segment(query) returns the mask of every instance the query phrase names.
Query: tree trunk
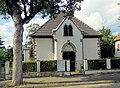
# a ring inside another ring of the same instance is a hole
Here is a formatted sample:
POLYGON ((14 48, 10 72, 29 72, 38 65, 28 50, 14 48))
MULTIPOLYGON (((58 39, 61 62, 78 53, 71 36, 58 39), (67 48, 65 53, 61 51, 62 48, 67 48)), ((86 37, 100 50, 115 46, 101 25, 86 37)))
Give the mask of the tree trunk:
POLYGON ((14 22, 15 28, 14 36, 13 43, 13 67, 12 82, 13 85, 18 85, 22 83, 23 82, 22 73, 22 45, 23 35, 23 31, 24 29, 23 28, 22 19, 19 13, 17 14, 13 14, 12 18, 14 22))

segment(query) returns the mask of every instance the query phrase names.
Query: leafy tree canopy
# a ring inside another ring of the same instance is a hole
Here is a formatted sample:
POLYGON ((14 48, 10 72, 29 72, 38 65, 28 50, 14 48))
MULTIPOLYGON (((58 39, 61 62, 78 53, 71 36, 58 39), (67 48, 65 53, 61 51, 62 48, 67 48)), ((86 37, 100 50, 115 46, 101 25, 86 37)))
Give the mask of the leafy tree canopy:
POLYGON ((4 40, 3 42, 1 39, 0 37, 0 48, 4 47, 3 44, 4 40))
POLYGON ((101 45, 101 58, 110 58, 114 57, 114 48, 115 50, 114 46, 114 42, 115 36, 112 35, 111 30, 104 27, 101 27, 103 28, 98 31, 102 34, 101 45))
POLYGON ((5 16, 5 19, 8 14, 11 16, 13 16, 15 12, 16 13, 21 15, 22 23, 24 24, 29 22, 35 15, 39 13, 41 14, 43 18, 49 15, 51 17, 56 17, 58 13, 62 12, 61 11, 65 13, 66 16, 73 16, 73 14, 75 10, 79 10, 81 9, 80 6, 81 1, 84 1, 82 0, 0 0, 0 14, 5 16))

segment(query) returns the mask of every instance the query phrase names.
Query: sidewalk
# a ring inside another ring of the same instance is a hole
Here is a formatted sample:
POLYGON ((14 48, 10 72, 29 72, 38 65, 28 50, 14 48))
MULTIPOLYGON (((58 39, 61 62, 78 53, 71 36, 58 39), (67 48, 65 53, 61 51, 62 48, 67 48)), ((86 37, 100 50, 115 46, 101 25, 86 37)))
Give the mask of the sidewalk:
MULTIPOLYGON (((120 86, 120 73, 111 73, 109 74, 103 74, 87 75, 79 75, 75 76, 63 77, 48 77, 32 78, 27 78, 23 80, 26 82, 26 87, 33 88, 31 87, 40 88, 54 87, 58 88, 56 87, 63 88, 61 87, 65 88, 64 87, 66 88, 71 86, 71 88, 76 87, 74 86, 78 86, 80 88, 80 86, 96 85, 100 84, 99 85, 105 84, 109 85, 110 84, 114 84, 115 86, 115 82, 117 87, 113 87, 116 88, 120 88, 120 87, 117 86, 120 86)), ((107 87, 109 88, 111 86, 107 87)), ((94 88, 96 88, 95 86, 94 88)))
POLYGON ((30 78, 24 78, 24 84, 16 87, 19 88, 83 88, 81 87, 88 88, 120 88, 120 73, 112 73, 108 74, 102 74, 86 75, 78 75, 74 76, 62 77, 46 77, 30 78), (107 86, 105 87, 101 87, 102 86, 107 86), (100 86, 100 87, 96 87, 99 86, 100 86))

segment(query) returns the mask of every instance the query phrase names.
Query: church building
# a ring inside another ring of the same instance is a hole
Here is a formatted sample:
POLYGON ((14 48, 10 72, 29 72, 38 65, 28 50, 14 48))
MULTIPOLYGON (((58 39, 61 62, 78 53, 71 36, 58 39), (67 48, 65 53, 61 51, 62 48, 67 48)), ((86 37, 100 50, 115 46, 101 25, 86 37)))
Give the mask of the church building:
POLYGON ((38 60, 70 60, 70 69, 71 71, 80 70, 80 69, 83 64, 83 60, 86 59, 91 60, 100 58, 100 41, 101 35, 96 31, 90 27, 86 24, 79 20, 75 17, 72 17, 71 19, 64 17, 65 16, 61 13, 54 19, 50 18, 52 19, 49 20, 43 25, 39 28, 35 30, 35 31, 31 36, 33 41, 34 57, 35 58, 38 60))

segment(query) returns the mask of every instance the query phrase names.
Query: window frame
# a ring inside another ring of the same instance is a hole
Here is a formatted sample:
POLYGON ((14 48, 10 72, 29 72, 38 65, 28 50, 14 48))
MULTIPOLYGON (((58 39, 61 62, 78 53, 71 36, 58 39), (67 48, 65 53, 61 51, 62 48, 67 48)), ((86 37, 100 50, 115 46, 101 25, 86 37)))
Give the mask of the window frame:
POLYGON ((63 28, 64 32, 64 34, 63 32, 64 36, 73 36, 73 28, 71 24, 67 25, 66 23, 63 28))

